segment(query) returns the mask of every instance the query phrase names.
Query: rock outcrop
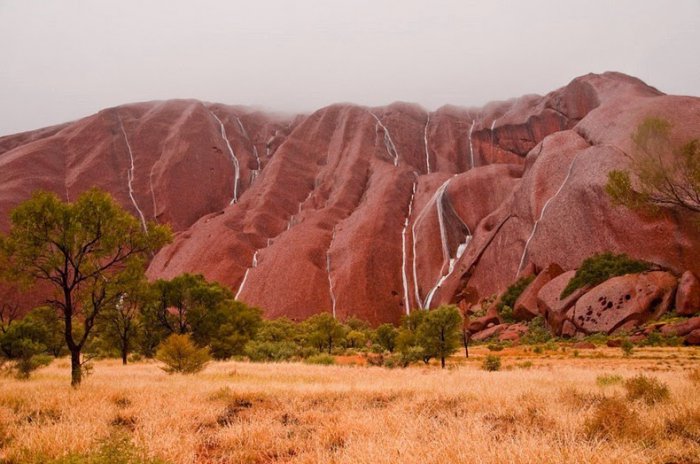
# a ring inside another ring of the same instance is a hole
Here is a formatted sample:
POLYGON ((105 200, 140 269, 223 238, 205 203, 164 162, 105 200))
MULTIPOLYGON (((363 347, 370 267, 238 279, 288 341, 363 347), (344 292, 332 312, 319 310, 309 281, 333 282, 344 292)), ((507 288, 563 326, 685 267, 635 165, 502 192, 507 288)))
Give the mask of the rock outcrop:
POLYGON ((681 276, 676 296, 675 307, 677 314, 683 316, 691 316, 700 312, 700 281, 691 271, 687 271, 681 276))
MULTIPOLYGON (((378 108, 336 104, 307 115, 282 116, 242 107, 186 101, 140 103, 111 108, 75 122, 0 138, 0 230, 7 231, 9 210, 41 187, 69 200, 94 185, 105 189, 139 219, 171 224, 177 233, 174 242, 155 255, 148 272, 151 278, 170 278, 183 272, 201 273, 230 287, 241 301, 260 307, 269 318, 284 315, 299 320, 320 312, 330 312, 340 319, 355 315, 375 323, 395 322, 415 308, 431 308, 447 302, 465 306, 502 290, 519 277, 558 263, 564 271, 574 269, 584 258, 601 251, 623 252, 659 264, 675 272, 700 272, 700 234, 688 216, 669 209, 659 218, 650 218, 611 204, 603 190, 608 170, 629 166, 631 131, 650 114, 670 120, 674 141, 698 137, 700 98, 667 96, 635 78, 616 73, 583 76, 544 96, 532 95, 475 109, 447 106, 430 113, 415 105, 398 103, 378 108)), ((563 317, 576 300, 556 301, 566 272, 526 294, 520 306, 525 320, 538 311, 559 334, 588 330, 587 326, 575 327, 563 317)))
POLYGON ((671 307, 677 285, 677 279, 671 274, 661 271, 653 271, 639 274, 630 274, 612 278, 593 288, 581 297, 567 315, 567 319, 571 321, 577 331, 585 334, 598 333, 611 334, 618 330, 629 329, 636 327, 647 321, 656 319, 667 311, 671 307))
POLYGON ((551 264, 536 276, 534 280, 529 284, 516 301, 513 309, 513 313, 516 320, 525 321, 529 320, 539 315, 545 315, 540 313, 538 305, 538 294, 544 285, 550 282, 550 281, 564 272, 562 268, 556 264, 551 264))

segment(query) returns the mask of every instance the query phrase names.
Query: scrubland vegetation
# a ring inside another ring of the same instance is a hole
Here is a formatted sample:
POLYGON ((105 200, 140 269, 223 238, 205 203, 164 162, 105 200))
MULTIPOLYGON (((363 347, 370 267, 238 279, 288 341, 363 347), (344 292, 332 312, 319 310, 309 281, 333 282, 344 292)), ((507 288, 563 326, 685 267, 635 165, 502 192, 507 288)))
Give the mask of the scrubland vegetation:
POLYGON ((70 364, 67 358, 57 359, 26 381, 8 375, 0 378, 0 461, 7 463, 299 463, 326 462, 351 463, 502 462, 613 463, 691 463, 700 461, 700 390, 699 350, 695 348, 639 348, 631 358, 623 358, 620 349, 602 347, 577 353, 564 345, 537 355, 530 346, 508 347, 494 354, 483 346, 473 348, 469 359, 457 355, 447 360, 447 369, 439 369, 437 361, 404 369, 389 369, 368 365, 365 356, 336 356, 333 367, 299 363, 256 363, 236 361, 213 361, 197 375, 168 375, 154 361, 140 361, 124 366, 117 360, 100 360, 78 390, 69 386, 70 364), (481 367, 489 354, 501 363, 500 371, 490 372, 481 367))

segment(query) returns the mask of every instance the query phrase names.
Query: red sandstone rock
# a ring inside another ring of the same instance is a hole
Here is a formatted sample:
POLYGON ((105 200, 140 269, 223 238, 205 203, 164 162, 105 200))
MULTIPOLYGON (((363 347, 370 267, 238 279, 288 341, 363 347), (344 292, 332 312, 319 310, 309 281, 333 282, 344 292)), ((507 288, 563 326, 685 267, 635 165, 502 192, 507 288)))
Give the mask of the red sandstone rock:
POLYGON ((499 341, 505 341, 518 342, 523 335, 528 332, 528 328, 526 324, 518 323, 516 324, 512 324, 510 325, 498 335, 499 341))
POLYGON ((593 288, 579 299, 569 317, 578 330, 587 334, 599 332, 610 334, 621 328, 629 328, 640 325, 648 320, 657 318, 669 309, 677 284, 677 280, 672 274, 661 271, 656 271, 637 274, 631 274, 612 278, 593 288))
MULTIPOLYGON (((415 308, 460 301, 470 288, 470 302, 502 291, 520 275, 555 262, 570 270, 594 252, 610 250, 657 262, 672 269, 700 272, 699 235, 683 214, 650 219, 610 204, 603 190, 609 169, 627 167, 631 132, 648 113, 668 118, 679 141, 697 136, 699 98, 665 96, 636 79, 615 73, 583 76, 544 97, 528 96, 474 110, 448 106, 429 113, 414 105, 396 104, 378 109, 336 104, 307 116, 281 117, 238 107, 187 101, 145 103, 121 106, 75 122, 0 139, 0 231, 7 228, 7 212, 37 188, 50 189, 67 199, 94 185, 107 189, 131 213, 142 212, 144 219, 170 223, 178 233, 173 244, 160 251, 149 267, 149 277, 169 278, 183 272, 199 272, 232 288, 243 302, 261 307, 267 316, 285 315, 299 320, 320 312, 334 312, 339 319, 354 315, 376 323, 393 321, 415 308), (231 150, 238 160, 238 202, 232 205, 235 172, 231 150), (132 158, 134 166, 132 183, 135 206, 130 197, 128 181, 132 158)), ((559 332, 571 332, 564 320, 566 302, 553 302, 547 320, 559 332)))
POLYGON ((473 335, 472 335, 471 339, 477 341, 483 341, 493 337, 497 336, 507 329, 511 324, 499 324, 483 330, 473 335))
POLYGON ((529 320, 541 314, 540 313, 538 307, 537 297, 542 287, 556 277, 560 275, 564 272, 556 263, 550 265, 536 276, 536 278, 532 281, 515 302, 514 311, 514 316, 516 320, 529 320))
POLYGON ((675 307, 677 314, 684 316, 691 316, 700 312, 700 281, 691 271, 687 271, 681 276, 676 296, 675 307))
POLYGON ((660 332, 664 335, 679 336, 684 336, 688 335, 692 331, 700 329, 700 317, 694 317, 683 322, 675 324, 668 324, 661 328, 660 332))
POLYGON ((695 346, 700 345, 700 329, 696 329, 691 332, 685 337, 684 342, 685 344, 689 345, 693 345, 695 346))
POLYGON ((569 282, 575 276, 575 271, 569 271, 559 275, 544 285, 537 294, 538 309, 539 313, 543 315, 550 329, 556 334, 560 334, 566 317, 566 313, 587 290, 582 288, 575 291, 570 295, 562 300, 560 296, 562 292, 569 282))
POLYGON ((476 318, 471 319, 468 326, 468 330, 472 333, 476 333, 481 331, 488 327, 490 323, 491 324, 496 325, 501 323, 498 313, 493 306, 487 312, 484 316, 476 318))

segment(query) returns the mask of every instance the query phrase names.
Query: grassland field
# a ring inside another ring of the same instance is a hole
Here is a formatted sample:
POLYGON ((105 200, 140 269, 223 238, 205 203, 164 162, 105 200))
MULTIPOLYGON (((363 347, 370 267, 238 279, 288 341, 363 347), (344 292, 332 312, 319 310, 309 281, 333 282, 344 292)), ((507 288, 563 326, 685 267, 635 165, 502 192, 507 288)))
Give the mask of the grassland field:
POLYGON ((197 463, 574 463, 700 463, 700 348, 636 348, 632 357, 623 357, 620 348, 546 351, 540 355, 525 347, 510 347, 494 354, 483 346, 471 348, 469 360, 455 354, 444 370, 433 364, 393 369, 353 364, 362 358, 343 357, 333 367, 294 363, 265 364, 234 361, 211 363, 197 375, 168 375, 152 360, 123 365, 117 360, 95 361, 93 372, 78 389, 70 388, 69 360, 60 358, 23 381, 6 374, 0 377, 0 463, 74 464, 197 463), (652 380, 650 389, 666 387, 666 394, 632 397, 627 381, 641 374, 652 380), (502 357, 502 370, 490 373, 481 368, 485 356, 495 354, 502 357))

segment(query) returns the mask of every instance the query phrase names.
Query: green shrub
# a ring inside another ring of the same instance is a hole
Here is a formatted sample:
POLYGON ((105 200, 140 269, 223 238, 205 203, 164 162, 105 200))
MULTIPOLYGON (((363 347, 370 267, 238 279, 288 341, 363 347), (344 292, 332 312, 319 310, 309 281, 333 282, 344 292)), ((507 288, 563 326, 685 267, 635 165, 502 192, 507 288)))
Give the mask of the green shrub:
POLYGON ((669 390, 666 384, 653 377, 648 377, 641 374, 625 381, 624 386, 627 391, 627 399, 632 401, 636 400, 640 400, 649 405, 651 405, 668 400, 670 396, 669 390))
POLYGON ((599 375, 596 379, 596 384, 601 387, 609 386, 621 383, 623 381, 623 377, 619 375, 613 374, 605 374, 599 375))
POLYGON ((528 330, 521 338, 521 343, 526 344, 541 344, 549 342, 553 337, 549 330, 546 328, 544 318, 541 316, 537 316, 528 322, 528 330))
POLYGON ((331 365, 335 364, 335 358, 332 356, 325 353, 313 355, 306 358, 304 362, 308 364, 323 365, 331 365))
POLYGON ((670 335, 664 335, 658 332, 652 332, 648 334, 647 338, 640 342, 640 345, 645 346, 661 347, 664 346, 681 346, 684 340, 683 337, 674 336, 670 335))
POLYGON ((527 287, 534 279, 534 274, 529 276, 522 277, 508 287, 501 297, 501 299, 497 307, 502 318, 507 322, 513 322, 512 311, 518 298, 527 287))
POLYGON ((497 352, 498 351, 502 351, 504 348, 505 347, 501 344, 492 343, 487 345, 488 350, 497 352))
POLYGON ((609 252, 594 255, 584 260, 572 279, 569 282, 562 292, 560 296, 563 299, 572 294, 575 290, 588 286, 595 286, 613 277, 633 273, 639 273, 650 269, 652 265, 647 262, 631 259, 625 254, 616 255, 609 252))
POLYGON ((399 356, 399 361, 402 367, 407 367, 411 364, 415 363, 424 359, 424 349, 419 346, 412 346, 402 350, 399 356))
POLYGON ((483 370, 489 371, 491 372, 495 371, 499 371, 501 367, 501 360, 499 356, 493 355, 488 355, 484 360, 482 366, 483 370))
POLYGON ((25 357, 18 359, 15 366, 17 370, 17 377, 21 379, 28 379, 32 372, 43 366, 48 366, 54 359, 52 356, 44 354, 36 354, 25 358, 25 357))
POLYGON ((160 361, 166 364, 165 371, 169 373, 182 373, 186 374, 195 373, 201 371, 210 359, 209 351, 205 348, 198 348, 192 341, 188 335, 178 334, 173 334, 163 341, 159 346, 155 357, 160 361))
POLYGON ((533 348, 533 353, 538 354, 542 354, 544 351, 543 347, 538 345, 533 348))
POLYGON ((621 345, 621 349, 624 357, 630 357, 633 353, 634 346, 633 343, 626 339, 622 341, 621 345))
POLYGON ((251 341, 246 344, 244 351, 246 355, 251 361, 258 362, 279 362, 288 360, 295 356, 297 352, 297 347, 294 343, 285 341, 277 342, 271 342, 251 341))

